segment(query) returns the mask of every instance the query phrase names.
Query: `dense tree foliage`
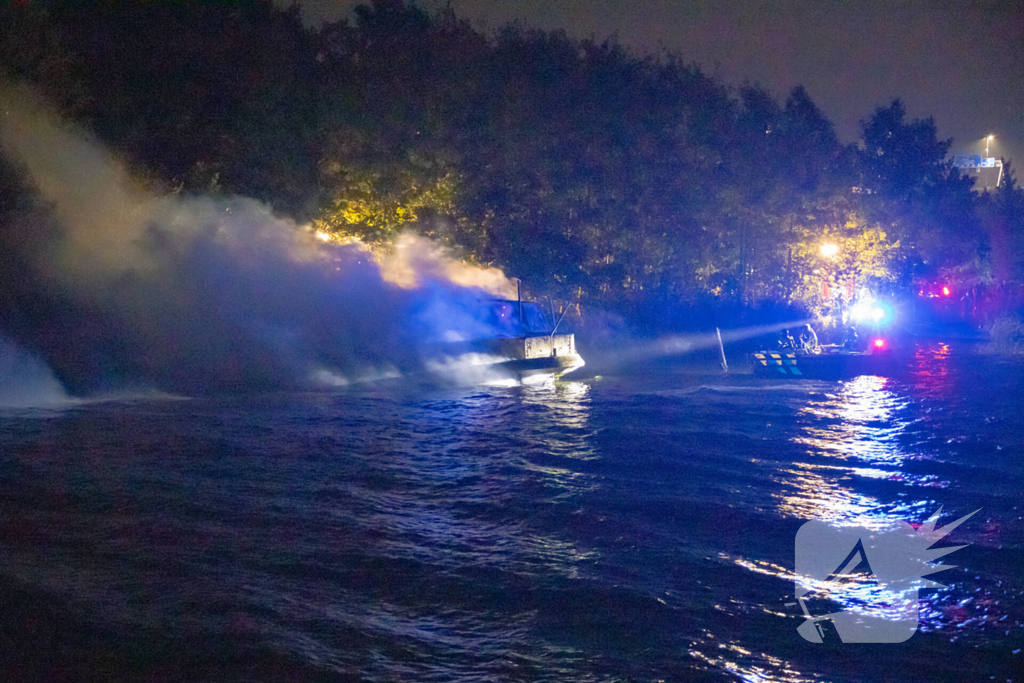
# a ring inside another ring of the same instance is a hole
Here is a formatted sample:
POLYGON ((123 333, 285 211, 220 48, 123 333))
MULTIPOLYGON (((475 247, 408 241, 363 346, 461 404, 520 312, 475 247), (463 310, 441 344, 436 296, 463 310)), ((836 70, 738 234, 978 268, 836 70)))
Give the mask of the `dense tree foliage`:
POLYGON ((747 305, 767 301, 827 310, 826 291, 875 281, 907 286, 916 273, 943 273, 969 283, 1024 279, 1024 193, 1011 176, 997 192, 979 196, 945 159, 950 142, 938 140, 933 120, 908 120, 899 100, 867 116, 859 145, 843 145, 804 89, 797 87, 782 103, 757 86, 734 90, 674 56, 638 57, 615 45, 513 26, 485 35, 447 10, 433 17, 398 0, 377 0, 356 10, 354 19, 307 30, 296 9, 280 10, 266 1, 230 4, 193 2, 6 4, 0 8, 0 66, 7 78, 28 81, 127 158, 141 173, 178 191, 241 194, 258 198, 339 240, 357 238, 383 248, 402 230, 415 230, 457 247, 469 259, 497 265, 544 291, 629 312, 710 302, 747 305), (835 257, 819 252, 826 241, 840 247, 835 257))

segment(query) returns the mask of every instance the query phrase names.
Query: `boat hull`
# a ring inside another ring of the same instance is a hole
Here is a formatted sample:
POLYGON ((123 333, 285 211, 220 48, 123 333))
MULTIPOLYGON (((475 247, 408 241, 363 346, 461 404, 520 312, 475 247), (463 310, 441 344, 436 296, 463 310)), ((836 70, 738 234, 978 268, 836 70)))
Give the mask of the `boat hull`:
POLYGON ((452 360, 457 364, 466 358, 472 366, 490 368, 510 377, 521 379, 542 375, 551 375, 559 377, 585 365, 583 358, 576 352, 574 334, 532 336, 493 338, 439 345, 433 355, 452 360))
POLYGON ((520 379, 542 375, 551 375, 559 377, 580 368, 585 364, 581 356, 575 354, 571 355, 554 356, 526 359, 517 359, 494 364, 494 368, 520 379))
POLYGON ((805 379, 838 380, 863 375, 875 375, 886 376, 894 371, 896 364, 891 353, 877 353, 845 352, 816 354, 790 351, 761 351, 750 355, 754 375, 776 379, 805 379))

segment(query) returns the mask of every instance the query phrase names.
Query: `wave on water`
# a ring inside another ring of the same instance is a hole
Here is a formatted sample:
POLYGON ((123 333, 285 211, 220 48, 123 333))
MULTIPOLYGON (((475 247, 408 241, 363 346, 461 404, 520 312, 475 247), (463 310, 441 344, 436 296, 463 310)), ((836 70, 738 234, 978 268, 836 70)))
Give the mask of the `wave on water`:
POLYGON ((820 392, 823 388, 828 388, 829 384, 824 382, 810 381, 803 381, 798 383, 794 382, 760 385, 702 385, 676 389, 661 390, 646 392, 637 392, 638 394, 660 396, 664 397, 683 396, 704 392, 730 393, 753 392, 778 392, 811 393, 820 392))

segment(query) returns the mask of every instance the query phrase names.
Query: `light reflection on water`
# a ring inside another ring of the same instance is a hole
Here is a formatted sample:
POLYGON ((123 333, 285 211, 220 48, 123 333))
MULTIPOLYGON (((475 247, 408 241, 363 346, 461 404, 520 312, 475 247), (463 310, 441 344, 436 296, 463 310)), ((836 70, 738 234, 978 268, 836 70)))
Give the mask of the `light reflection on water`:
MULTIPOLYGON (((884 529, 897 519, 922 520, 944 502, 952 515, 989 489, 956 469, 992 456, 955 440, 966 429, 944 413, 956 357, 930 346, 920 362, 950 363, 948 370, 925 367, 923 398, 911 380, 865 377, 843 384, 802 382, 762 384, 731 376, 704 377, 699 386, 631 378, 445 392, 359 394, 92 407, 42 425, 27 419, 0 434, 0 576, 87 604, 97 614, 116 612, 139 623, 213 641, 238 636, 293 654, 327 672, 358 673, 370 680, 689 680, 804 681, 857 679, 858 666, 816 654, 795 632, 803 615, 784 604, 794 600, 793 534, 804 519, 884 529)), ((994 559, 1021 534, 1016 499, 996 497, 984 502, 1004 515, 961 532, 990 553, 982 561, 967 553, 950 562, 985 569, 936 575, 954 589, 922 593, 921 630, 986 645, 1023 627, 1019 582, 994 559)), ((891 611, 896 599, 874 585, 814 586, 848 609, 891 611)), ((993 431, 1009 449, 1020 418, 986 407, 993 431)), ((1012 482, 1021 470, 1009 457, 987 465, 1012 482)), ((876 654, 886 664, 909 650, 894 649, 876 654)), ((942 652, 925 640, 924 654, 942 652)))
POLYGON ((710 669, 723 671, 738 679, 747 683, 809 683, 819 680, 813 675, 809 676, 793 668, 792 664, 784 659, 776 657, 762 651, 754 651, 746 649, 737 644, 721 642, 713 633, 706 633, 701 644, 710 649, 710 653, 694 647, 689 653, 695 659, 708 665, 710 669))
POLYGON ((368 524, 385 539, 379 547, 388 554, 415 556, 428 562, 448 562, 461 559, 479 566, 529 574, 577 576, 580 565, 593 565, 600 553, 550 534, 542 533, 518 520, 488 523, 462 511, 467 506, 508 504, 512 494, 506 480, 511 475, 524 481, 534 479, 548 491, 549 500, 558 501, 595 493, 599 485, 593 476, 563 464, 567 459, 586 460, 598 457, 589 441, 589 386, 581 382, 529 385, 510 389, 517 410, 494 410, 494 397, 483 396, 467 401, 429 402, 418 420, 427 424, 448 423, 451 429, 445 433, 444 446, 425 456, 421 448, 391 454, 385 466, 389 475, 406 478, 422 487, 424 480, 439 484, 458 483, 457 494, 423 488, 423 497, 368 491, 372 512, 367 515, 368 524), (482 444, 493 434, 513 434, 520 447, 517 451, 496 453, 494 457, 480 456, 494 448, 482 444), (535 411, 544 415, 539 422, 528 418, 535 411))
MULTIPOLYGON (((919 474, 906 471, 906 462, 931 460, 931 453, 908 450, 907 430, 920 423, 909 398, 899 394, 892 379, 864 376, 842 384, 824 396, 803 402, 797 409, 802 425, 789 438, 804 454, 774 476, 781 491, 773 494, 779 514, 800 520, 818 519, 837 527, 861 527, 881 532, 894 529, 899 521, 921 521, 939 508, 939 503, 924 491, 949 488, 950 482, 935 474, 919 474), (897 500, 879 497, 880 486, 898 486, 897 500)), ((950 589, 945 587, 914 594, 924 581, 892 587, 881 585, 873 576, 826 582, 795 574, 791 568, 767 561, 722 553, 719 558, 755 574, 776 578, 790 586, 799 585, 836 611, 840 610, 889 621, 906 620, 908 611, 919 610, 919 631, 953 630, 975 620, 992 623, 1001 616, 988 599, 985 617, 966 618, 960 605, 950 603, 950 589)), ((738 647, 740 641, 709 637, 707 646, 718 644, 717 653, 706 647, 693 649, 693 655, 746 681, 798 681, 815 679, 799 672, 792 662, 780 662, 738 647)), ((918 349, 912 373, 930 394, 948 392, 950 350, 947 345, 918 349)), ((953 572, 936 575, 939 581, 955 578, 953 572)))
MULTIPOLYGON (((779 511, 806 520, 817 519, 838 527, 857 526, 879 532, 891 531, 903 520, 914 521, 938 508, 939 504, 927 496, 896 507, 858 490, 857 481, 872 479, 908 485, 945 487, 947 483, 934 476, 917 476, 900 470, 907 457, 921 458, 921 454, 905 452, 900 437, 910 422, 907 413, 908 400, 897 396, 890 388, 891 379, 864 375, 845 384, 821 404, 802 409, 817 418, 817 425, 805 428, 806 435, 794 435, 793 441, 807 448, 809 462, 800 463, 781 480, 787 492, 780 497, 779 511)), ((838 605, 839 609, 875 618, 899 620, 915 605, 905 586, 899 591, 889 590, 872 577, 825 583, 808 577, 796 577, 797 582, 815 594, 838 605)), ((941 627, 941 611, 935 607, 946 600, 941 589, 921 597, 921 629, 928 630, 941 627)))
MULTIPOLYGON (((502 588, 479 583, 471 575, 519 577, 521 581, 579 581, 582 569, 599 564, 600 552, 529 522, 529 513, 495 515, 494 510, 514 511, 530 504, 520 499, 523 490, 539 487, 550 502, 578 497, 596 490, 594 478, 561 464, 568 458, 587 459, 597 457, 588 443, 588 385, 574 383, 517 387, 465 397, 424 400, 403 420, 406 427, 360 458, 371 472, 342 486, 357 506, 357 523, 365 540, 356 557, 370 565, 384 558, 400 567, 406 563, 431 568, 431 578, 419 582, 416 599, 367 600, 362 594, 347 595, 339 602, 298 586, 287 601, 275 590, 261 597, 289 621, 321 620, 335 629, 351 629, 380 644, 382 661, 363 668, 362 673, 384 672, 414 679, 457 676, 494 678, 494 669, 543 666, 522 654, 538 647, 527 635, 535 620, 535 609, 504 613, 497 629, 491 607, 484 602, 467 611, 463 595, 502 593, 502 588), (421 663, 404 667, 399 660, 410 657, 421 663), (469 578, 459 575, 472 567, 469 578), (440 613, 432 605, 445 605, 440 613)), ((330 634, 280 632, 280 646, 299 650, 308 657, 346 671, 346 662, 331 645, 330 634)), ((553 653, 560 661, 573 657, 568 648, 559 648, 553 653)), ((368 580, 372 586, 389 581, 382 577, 368 580)))
MULTIPOLYGON (((916 475, 901 469, 908 459, 927 460, 929 454, 906 451, 902 436, 918 419, 908 414, 909 400, 894 393, 890 379, 866 376, 843 384, 839 391, 800 409, 811 421, 790 440, 806 449, 806 461, 796 462, 778 478, 785 492, 777 496, 779 512, 803 520, 818 519, 837 527, 856 526, 881 532, 893 529, 899 521, 922 519, 940 506, 932 497, 912 494, 910 487, 949 487, 949 482, 935 475, 916 475), (900 503, 886 502, 863 490, 865 480, 887 481, 903 487, 900 503)), ((924 581, 892 591, 872 577, 825 582, 798 575, 779 567, 735 557, 731 560, 749 570, 793 582, 844 611, 894 621, 905 619, 908 611, 919 609, 919 631, 935 631, 961 620, 948 604, 949 590, 943 588, 918 595, 914 592, 924 581)), ((925 377, 931 390, 940 385, 948 373, 949 349, 945 344, 933 350, 918 349, 916 372, 925 377)))
MULTIPOLYGON (((790 440, 805 449, 806 459, 782 474, 780 481, 784 492, 778 495, 780 512, 803 519, 817 519, 837 525, 859 525, 868 528, 885 528, 891 526, 890 507, 870 495, 858 491, 851 485, 859 479, 869 479, 897 481, 907 485, 944 486, 936 477, 910 474, 902 469, 905 459, 925 457, 919 453, 907 453, 900 438, 912 420, 906 413, 907 400, 896 395, 889 387, 892 380, 880 377, 862 376, 840 385, 837 391, 798 410, 809 420, 790 440)), ((932 501, 919 501, 911 510, 900 509, 901 515, 923 512, 932 501)))
POLYGON ((520 462, 524 470, 541 475, 541 480, 555 500, 566 500, 598 492, 598 480, 593 475, 579 469, 579 462, 594 460, 600 457, 595 448, 590 420, 590 385, 582 382, 568 382, 536 387, 524 387, 520 397, 528 415, 535 413, 544 414, 543 427, 520 417, 519 432, 530 445, 520 462))
POLYGON ((938 343, 929 345, 918 345, 915 351, 911 374, 925 390, 932 390, 947 391, 951 388, 947 381, 950 375, 950 363, 952 352, 948 343, 938 343))
POLYGON ((810 451, 835 457, 850 457, 873 462, 900 464, 906 455, 900 448, 898 438, 907 425, 906 420, 899 415, 907 403, 905 399, 898 398, 888 387, 891 381, 885 378, 872 376, 861 376, 843 384, 837 393, 829 395, 826 400, 805 406, 800 412, 813 418, 814 422, 805 427, 805 434, 794 437, 795 442, 808 446, 810 451))
POLYGON ((882 503, 871 496, 856 492, 852 488, 843 485, 848 476, 821 472, 812 465, 801 463, 794 469, 782 472, 781 482, 786 493, 773 495, 779 499, 778 510, 785 515, 803 519, 818 519, 829 522, 837 526, 864 526, 870 528, 883 528, 891 525, 891 521, 882 512, 882 503))

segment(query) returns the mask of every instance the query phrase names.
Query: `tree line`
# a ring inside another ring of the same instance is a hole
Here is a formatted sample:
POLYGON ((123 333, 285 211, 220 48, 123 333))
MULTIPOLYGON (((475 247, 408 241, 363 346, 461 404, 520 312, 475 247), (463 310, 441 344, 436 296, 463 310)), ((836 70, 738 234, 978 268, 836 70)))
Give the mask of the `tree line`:
MULTIPOLYGON (((858 143, 842 144, 829 121, 800 86, 780 101, 760 86, 731 87, 674 54, 636 55, 618 45, 514 26, 482 33, 448 8, 433 15, 400 0, 377 0, 356 9, 352 19, 307 29, 297 8, 281 9, 267 1, 224 3, 194 1, 10 3, 0 6, 0 68, 5 79, 29 82, 128 161, 138 173, 177 192, 244 195, 258 198, 336 241, 357 239, 383 250, 405 229, 445 242, 470 260, 498 266, 542 292, 647 319, 663 311, 708 306, 792 305, 827 313, 833 291, 871 283, 875 288, 910 289, 916 276, 941 277, 960 286, 1024 281, 1024 195, 1007 163, 1001 188, 982 194, 946 160, 951 140, 940 140, 932 119, 911 120, 899 99, 866 114, 858 143), (835 254, 822 253, 822 244, 836 244, 835 254)), ((0 187, 0 212, 12 210, 17 192, 0 187)))

